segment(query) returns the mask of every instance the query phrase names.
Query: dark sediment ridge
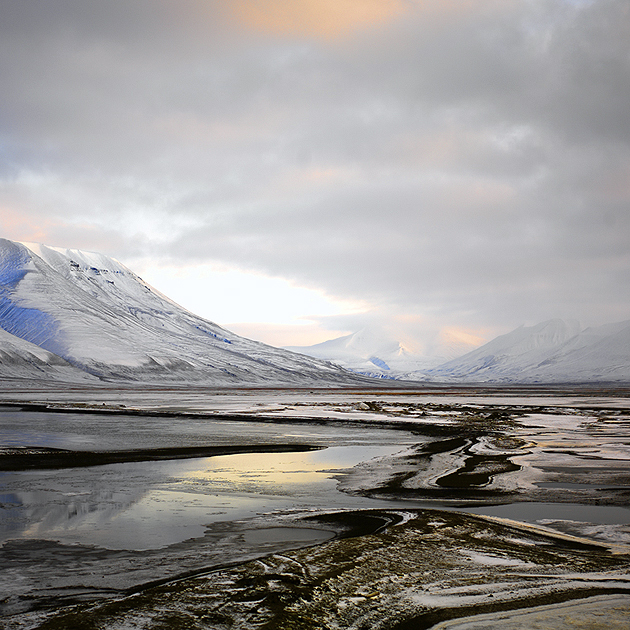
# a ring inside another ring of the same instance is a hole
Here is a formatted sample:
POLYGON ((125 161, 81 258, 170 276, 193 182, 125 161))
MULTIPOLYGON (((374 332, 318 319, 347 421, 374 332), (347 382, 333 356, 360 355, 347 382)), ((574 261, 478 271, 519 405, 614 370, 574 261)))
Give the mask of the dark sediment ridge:
POLYGON ((34 447, 4 448, 0 450, 0 471, 14 471, 38 469, 53 469, 96 466, 117 463, 186 459, 248 453, 262 453, 301 452, 318 450, 322 447, 304 444, 257 444, 255 445, 184 447, 108 451, 79 451, 62 449, 34 447))

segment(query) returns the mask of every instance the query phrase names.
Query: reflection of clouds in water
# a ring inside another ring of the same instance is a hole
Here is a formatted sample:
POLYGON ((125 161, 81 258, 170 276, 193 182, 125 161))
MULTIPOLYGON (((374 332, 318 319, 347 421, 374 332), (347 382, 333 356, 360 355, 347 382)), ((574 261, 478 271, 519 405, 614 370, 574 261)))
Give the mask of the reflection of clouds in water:
MULTIPOLYGON (((19 493, 21 525, 5 537, 46 538, 116 548, 143 549, 160 547, 203 534, 205 526, 214 522, 252 517, 261 512, 310 507, 338 507, 340 495, 333 474, 367 459, 400 450, 399 444, 375 447, 339 447, 304 453, 246 454, 200 459, 118 464, 85 469, 22 473, 10 476, 13 482, 28 491, 19 493)), ((344 504, 353 500, 343 497, 344 504)))
MULTIPOLYGON (((376 500, 339 493, 339 482, 348 493, 382 486, 392 474, 411 466, 416 477, 405 482, 406 487, 422 491, 424 482, 463 465, 461 452, 434 453, 430 462, 408 461, 401 451, 411 443, 416 444, 427 439, 407 433, 366 427, 282 424, 183 418, 130 418, 96 415, 18 412, 3 412, 3 431, 11 430, 22 435, 25 424, 31 434, 100 444, 100 448, 146 446, 180 445, 294 441, 333 445, 323 450, 304 453, 244 454, 201 459, 119 464, 81 469, 4 473, 0 478, 4 495, 0 512, 0 541, 12 538, 45 538, 128 549, 155 548, 200 535, 209 524, 247 518, 274 510, 376 507, 376 500), (369 460, 389 455, 385 461, 369 460), (342 472, 355 467, 350 476, 342 472)), ((627 427, 619 419, 600 421, 589 413, 556 408, 555 412, 526 414, 504 436, 483 436, 469 454, 491 458, 504 454, 524 468, 520 471, 494 475, 492 489, 535 493, 538 499, 567 501, 579 491, 581 497, 615 495, 614 489, 627 475, 630 453, 626 446, 627 427)), ((325 414, 345 400, 352 407, 357 396, 341 395, 321 406, 317 397, 304 412, 325 414)), ((238 403, 250 407, 255 401, 268 403, 271 396, 258 394, 238 403)), ((541 404, 549 400, 514 398, 511 404, 541 404)), ((219 401, 228 408, 237 404, 235 397, 219 401)), ((554 402, 573 406, 576 401, 559 399, 554 402)), ((448 398, 425 400, 447 405, 448 398)), ((452 401, 461 405, 461 397, 452 401)))
MULTIPOLYGON (((255 454, 200 459, 116 464, 89 468, 4 473, 2 491, 9 497, 0 508, 0 541, 16 538, 41 538, 127 549, 156 548, 203 534, 205 526, 213 522, 254 517, 257 513, 315 505, 339 507, 339 495, 330 470, 351 466, 375 452, 372 447, 355 447, 347 451, 337 448, 309 453, 255 454)), ((3 433, 16 447, 35 444, 71 448, 86 444, 107 449, 189 445, 201 442, 223 444, 288 441, 342 444, 389 444, 388 448, 399 450, 400 441, 409 441, 409 434, 363 428, 359 433, 354 427, 330 427, 309 425, 275 425, 265 422, 240 422, 187 418, 134 418, 133 422, 119 416, 3 411, 3 433)))
POLYGON ((5 429, 0 431, 0 447, 16 447, 27 445, 31 447, 44 447, 55 448, 76 449, 90 444, 90 441, 79 435, 67 435, 61 436, 57 433, 50 433, 39 431, 27 430, 5 429))
POLYGON ((283 486, 323 482, 330 476, 324 473, 318 472, 320 466, 310 461, 309 453, 303 454, 283 453, 281 454, 255 454, 233 455, 205 460, 203 469, 189 472, 187 476, 190 480, 201 481, 224 490, 235 488, 243 489, 247 487, 254 491, 279 484, 283 486))
MULTIPOLYGON (((138 483, 139 479, 132 467, 124 463, 111 466, 55 470, 25 471, 5 474, 2 479, 5 489, 10 490, 16 499, 15 508, 8 512, 4 507, 0 512, 0 522, 9 521, 9 528, 3 527, 2 539, 21 538, 64 540, 70 542, 84 542, 97 544, 98 533, 109 527, 118 514, 127 510, 142 499, 150 487, 149 483, 138 483)), ((151 466, 148 470, 150 478, 151 466)))
POLYGON ((337 483, 333 476, 374 457, 388 455, 401 449, 401 445, 391 446, 376 446, 332 447, 324 450, 301 453, 246 454, 222 456, 204 460, 204 467, 185 474, 185 483, 197 487, 206 487, 222 492, 238 491, 261 493, 299 495, 312 492, 316 484, 319 493, 327 487, 334 491, 337 483))
POLYGON ((116 491, 102 489, 88 492, 65 492, 53 490, 17 493, 20 503, 19 516, 23 527, 20 537, 31 538, 45 538, 62 539, 68 535, 81 537, 80 532, 84 530, 98 529, 115 518, 117 514, 128 509, 141 498, 145 491, 138 489, 131 491, 116 491))
MULTIPOLYGON (((363 444, 368 445, 393 442, 390 432, 370 427, 337 426, 332 430, 324 425, 300 424, 284 424, 279 425, 251 420, 247 422, 186 416, 165 418, 136 415, 132 422, 125 415, 40 412, 9 412, 1 410, 0 444, 6 441, 10 446, 44 446, 72 449, 113 450, 205 445, 227 445, 273 443, 310 443, 335 446, 363 444)), ((280 405, 290 405, 290 400, 267 401, 268 396, 253 397, 251 401, 246 395, 211 397, 211 410, 237 413, 257 411, 276 409, 280 405)), ((172 400, 164 393, 163 406, 186 409, 188 402, 182 403, 175 396, 172 400)), ((300 411, 302 415, 329 415, 331 410, 312 407, 300 411)), ((126 396, 136 396, 141 406, 155 407, 155 399, 144 400, 140 391, 126 396)), ((119 398, 110 392, 98 392, 111 405, 118 403, 119 398)), ((208 398, 204 397, 199 403, 193 402, 192 406, 207 412, 208 398)), ((403 440, 402 431, 395 440, 403 440)))
POLYGON ((212 499, 209 506, 193 495, 169 492, 152 491, 147 487, 138 489, 123 489, 115 491, 102 489, 83 493, 52 491, 25 492, 16 494, 20 505, 17 511, 20 526, 8 532, 4 538, 52 539, 72 543, 92 544, 110 548, 148 549, 163 547, 190 537, 203 535, 205 521, 226 513, 212 499))
POLYGON ((14 536, 23 530, 25 526, 23 514, 23 503, 19 494, 13 493, 0 494, 0 541, 14 536))
POLYGON ((115 549, 155 549, 202 535, 209 523, 248 518, 270 511, 313 507, 339 507, 339 495, 333 473, 378 455, 400 450, 400 444, 376 447, 337 447, 314 452, 261 454, 255 453, 208 458, 154 462, 134 462, 87 468, 13 473, 6 476, 7 485, 23 489, 13 493, 15 511, 0 510, 1 518, 13 519, 4 529, 4 538, 52 539, 70 543, 92 544, 115 549))
POLYGON ((560 529, 570 524, 586 535, 588 526, 615 525, 622 525, 630 523, 630 509, 624 507, 607 505, 587 505, 575 503, 518 502, 509 504, 479 507, 473 507, 457 508, 475 514, 481 514, 550 526, 554 529, 560 529))
POLYGON ((87 435, 79 414, 65 414, 46 412, 38 412, 8 411, 2 409, 1 414, 2 427, 0 429, 0 446, 14 447, 19 446, 44 447, 72 449, 80 449, 88 447, 93 447, 99 443, 100 447, 107 446, 106 442, 97 437, 87 435))

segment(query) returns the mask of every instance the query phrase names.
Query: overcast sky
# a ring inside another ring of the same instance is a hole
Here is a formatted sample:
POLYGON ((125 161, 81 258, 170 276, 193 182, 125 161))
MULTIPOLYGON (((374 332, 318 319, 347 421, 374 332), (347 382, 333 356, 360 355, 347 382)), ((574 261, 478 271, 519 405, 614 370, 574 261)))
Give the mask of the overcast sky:
POLYGON ((182 305, 237 332, 278 345, 316 343, 376 322, 425 341, 440 330, 458 331, 481 340, 553 317, 574 318, 588 326, 630 318, 630 1, 619 0, 0 0, 0 228, 5 238, 101 252, 115 257, 182 305))

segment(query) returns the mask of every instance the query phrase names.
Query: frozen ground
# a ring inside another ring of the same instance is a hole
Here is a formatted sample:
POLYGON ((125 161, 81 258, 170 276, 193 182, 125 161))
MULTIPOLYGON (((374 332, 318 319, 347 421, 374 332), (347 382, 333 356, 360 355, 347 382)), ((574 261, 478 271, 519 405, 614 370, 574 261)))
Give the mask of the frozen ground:
POLYGON ((510 628, 528 628, 532 619, 515 610, 560 619, 576 600, 585 612, 592 596, 609 597, 614 606, 591 608, 606 628, 627 628, 630 536, 630 406, 625 392, 540 390, 390 390, 376 391, 145 389, 141 391, 103 388, 59 390, 13 388, 1 393, 0 441, 3 451, 0 570, 4 628, 425 628, 460 617, 462 630, 471 614, 491 628, 495 614, 510 628), (185 449, 228 449, 233 454, 195 457, 185 449), (105 454, 117 463, 84 466, 105 454), (54 465, 42 458, 32 454, 54 453, 54 465))

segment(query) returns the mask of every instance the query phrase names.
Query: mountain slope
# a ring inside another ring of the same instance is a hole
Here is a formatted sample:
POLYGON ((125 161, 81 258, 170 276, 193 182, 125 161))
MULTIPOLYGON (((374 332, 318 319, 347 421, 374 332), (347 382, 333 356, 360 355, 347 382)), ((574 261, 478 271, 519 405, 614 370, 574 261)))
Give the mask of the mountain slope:
POLYGON ((0 328, 0 378, 12 378, 46 380, 59 380, 72 383, 97 383, 98 379, 76 368, 60 357, 29 342, 14 336, 0 328))
POLYGON ((289 347, 290 350, 326 360, 333 361, 347 369, 376 376, 387 375, 408 352, 400 342, 388 338, 375 332, 374 330, 363 329, 355 333, 310 346, 300 347, 289 347))
POLYGON ((357 382, 357 378, 337 366, 240 337, 187 311, 148 285, 124 265, 104 255, 0 239, 0 328, 13 337, 0 336, 0 349, 18 345, 21 353, 35 353, 14 341, 14 336, 50 353, 41 359, 51 364, 62 360, 69 366, 100 378, 111 379, 127 379, 151 382, 199 382, 211 384, 329 385, 357 382))
POLYGON ((521 327, 505 335, 500 336, 470 353, 428 371, 426 375, 429 380, 482 382, 549 383, 573 382, 577 383, 600 382, 630 382, 630 321, 606 325, 581 331, 578 323, 574 321, 550 320, 531 327, 521 327))
POLYGON ((615 324, 610 324, 586 330, 564 344, 538 366, 530 370, 526 377, 531 381, 554 382, 562 381, 569 382, 630 382, 630 320, 615 324))

